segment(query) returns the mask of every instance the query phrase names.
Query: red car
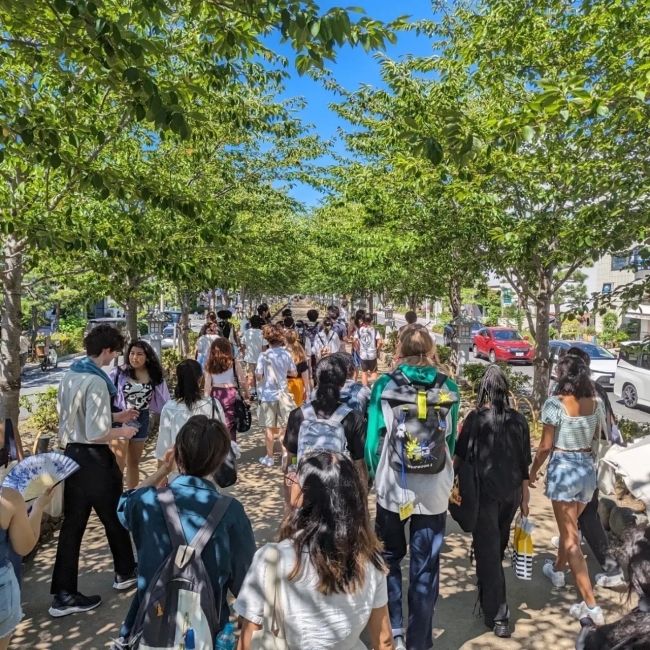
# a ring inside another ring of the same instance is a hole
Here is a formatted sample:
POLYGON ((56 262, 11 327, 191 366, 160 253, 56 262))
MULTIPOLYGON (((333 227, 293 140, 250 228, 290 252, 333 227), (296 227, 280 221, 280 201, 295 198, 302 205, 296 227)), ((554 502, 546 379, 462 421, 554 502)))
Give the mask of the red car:
POLYGON ((534 360, 535 350, 531 343, 523 338, 516 330, 503 327, 484 327, 473 336, 473 351, 475 357, 487 357, 492 364, 498 361, 522 361, 530 363, 534 360))

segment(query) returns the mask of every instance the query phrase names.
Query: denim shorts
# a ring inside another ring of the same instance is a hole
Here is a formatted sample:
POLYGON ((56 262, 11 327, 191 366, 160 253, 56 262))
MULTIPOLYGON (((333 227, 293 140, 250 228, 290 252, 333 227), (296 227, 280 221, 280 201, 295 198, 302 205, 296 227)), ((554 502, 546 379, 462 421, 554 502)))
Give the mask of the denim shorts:
POLYGON ((21 599, 19 586, 11 563, 0 567, 0 638, 4 638, 13 632, 21 620, 23 616, 21 605, 21 599))
POLYGON ((565 452, 554 450, 548 466, 545 495, 555 501, 589 503, 597 486, 596 466, 591 452, 565 452))

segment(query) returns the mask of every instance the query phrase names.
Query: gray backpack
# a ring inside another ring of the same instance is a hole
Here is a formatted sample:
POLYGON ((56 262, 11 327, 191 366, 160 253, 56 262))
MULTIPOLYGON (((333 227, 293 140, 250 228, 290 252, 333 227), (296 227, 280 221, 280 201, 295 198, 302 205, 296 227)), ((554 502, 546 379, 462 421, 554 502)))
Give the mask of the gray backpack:
POLYGON ((230 497, 220 496, 202 527, 188 545, 184 535, 171 488, 166 488, 158 492, 157 498, 162 508, 173 550, 156 571, 140 603, 129 640, 129 649, 134 650, 174 650, 180 647, 192 647, 198 650, 213 650, 215 639, 219 629, 220 608, 215 601, 212 584, 201 555, 232 501, 230 497))
POLYGON ((352 410, 344 404, 339 405, 329 418, 319 418, 310 402, 301 407, 304 418, 299 430, 297 454, 298 460, 306 453, 313 451, 331 451, 347 454, 347 441, 343 424, 343 420, 352 410))

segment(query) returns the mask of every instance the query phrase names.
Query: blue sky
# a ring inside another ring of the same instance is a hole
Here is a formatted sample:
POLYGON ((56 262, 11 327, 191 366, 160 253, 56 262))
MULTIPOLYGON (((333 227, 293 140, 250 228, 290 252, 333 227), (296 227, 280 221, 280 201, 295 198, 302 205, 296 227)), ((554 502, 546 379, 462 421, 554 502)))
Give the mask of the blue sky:
MULTIPOLYGON (((279 45, 279 38, 275 36, 270 39, 269 45, 289 58, 292 62, 290 69, 290 78, 286 80, 284 97, 302 97, 308 104, 300 114, 305 123, 313 125, 315 131, 327 140, 335 135, 338 127, 346 127, 345 123, 329 108, 329 104, 337 100, 336 96, 324 88, 322 84, 308 77, 298 75, 293 64, 294 54, 288 45, 279 45)), ((338 51, 336 61, 328 66, 338 83, 352 91, 362 84, 381 86, 380 68, 372 53, 367 53, 361 48, 344 47, 338 51)), ((432 18, 433 14, 430 0, 372 0, 363 0, 351 3, 364 9, 369 16, 387 22, 401 15, 409 15, 413 19, 432 18)), ((398 59, 408 54, 427 55, 431 53, 431 43, 427 37, 408 32, 399 34, 396 45, 387 44, 386 54, 392 58, 398 59)), ((292 189, 292 195, 312 207, 321 200, 321 194, 311 186, 301 185, 292 189)), ((323 12, 334 6, 350 6, 342 1, 324 0, 319 3, 323 12)), ((340 142, 334 147, 338 151, 342 151, 343 147, 340 142)))

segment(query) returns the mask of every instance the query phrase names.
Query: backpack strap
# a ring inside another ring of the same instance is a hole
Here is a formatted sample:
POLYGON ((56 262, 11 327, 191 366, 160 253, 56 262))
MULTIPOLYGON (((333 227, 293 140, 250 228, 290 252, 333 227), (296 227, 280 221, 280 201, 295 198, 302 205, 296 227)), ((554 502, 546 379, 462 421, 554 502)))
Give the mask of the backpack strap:
POLYGON ((303 415, 304 420, 312 420, 316 419, 316 414, 312 404, 310 403, 305 403, 301 408, 303 415))
POLYGON ((230 496, 221 495, 216 502, 202 527, 196 534, 188 546, 194 548, 196 553, 200 555, 207 543, 209 541, 233 500, 230 496))
POLYGON ((433 386, 433 388, 437 389, 441 389, 444 385, 448 378, 444 373, 438 371, 433 386))
POLYGON ((172 545, 175 548, 188 544, 183 531, 178 510, 176 506, 173 493, 170 487, 167 487, 157 492, 157 498, 162 508, 163 515, 165 520, 172 545))
POLYGON ((345 418, 352 410, 345 404, 340 404, 330 417, 329 420, 339 423, 342 423, 345 418))
POLYGON ((398 387, 410 385, 411 383, 405 375, 400 368, 397 368, 389 375, 394 383, 397 384, 398 387))

